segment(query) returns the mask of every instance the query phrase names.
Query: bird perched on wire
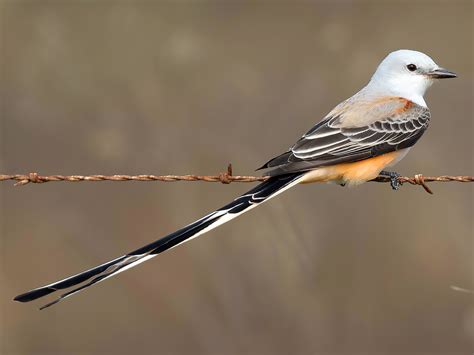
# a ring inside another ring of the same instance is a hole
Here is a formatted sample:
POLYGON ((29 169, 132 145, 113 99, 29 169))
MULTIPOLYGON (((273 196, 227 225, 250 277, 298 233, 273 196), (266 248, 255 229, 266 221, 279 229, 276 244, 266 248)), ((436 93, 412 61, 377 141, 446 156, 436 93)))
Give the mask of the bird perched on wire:
POLYGON ((399 162, 423 134, 428 127, 430 119, 430 112, 423 97, 426 91, 437 79, 454 78, 456 74, 440 67, 428 56, 420 52, 409 50, 399 50, 389 54, 380 64, 368 84, 353 96, 339 104, 295 143, 291 149, 265 163, 260 169, 269 169, 266 173, 270 178, 228 204, 179 230, 134 251, 98 266, 62 280, 30 291, 15 297, 16 301, 29 302, 57 291, 77 286, 41 308, 46 308, 80 291, 150 259, 163 252, 201 235, 257 206, 267 200, 300 183, 321 182, 333 182, 343 185, 354 186, 375 178, 380 174, 391 178, 392 189, 399 189, 398 174, 383 170, 399 162))

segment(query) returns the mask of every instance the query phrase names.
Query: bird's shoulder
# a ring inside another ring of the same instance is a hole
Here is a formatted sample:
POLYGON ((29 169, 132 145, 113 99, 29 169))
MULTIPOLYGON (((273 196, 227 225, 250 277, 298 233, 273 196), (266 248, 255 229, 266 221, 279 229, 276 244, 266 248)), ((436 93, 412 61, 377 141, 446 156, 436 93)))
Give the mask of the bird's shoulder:
POLYGON ((419 116, 429 114, 429 109, 403 97, 395 96, 389 96, 367 97, 356 95, 336 106, 323 120, 329 121, 330 126, 337 128, 353 128, 366 126, 378 121, 384 121, 388 119, 393 120, 405 120, 419 116))

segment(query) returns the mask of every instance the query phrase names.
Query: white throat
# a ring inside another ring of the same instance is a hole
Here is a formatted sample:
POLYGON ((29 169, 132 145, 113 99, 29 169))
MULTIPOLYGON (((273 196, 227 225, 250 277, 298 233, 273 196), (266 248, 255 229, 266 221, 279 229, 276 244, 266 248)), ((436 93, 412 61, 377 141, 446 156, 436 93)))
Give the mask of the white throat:
POLYGON ((364 89, 367 94, 378 96, 395 96, 404 98, 424 107, 428 107, 423 97, 426 91, 431 86, 432 81, 422 76, 418 77, 399 75, 392 75, 382 72, 376 72, 370 81, 364 89))

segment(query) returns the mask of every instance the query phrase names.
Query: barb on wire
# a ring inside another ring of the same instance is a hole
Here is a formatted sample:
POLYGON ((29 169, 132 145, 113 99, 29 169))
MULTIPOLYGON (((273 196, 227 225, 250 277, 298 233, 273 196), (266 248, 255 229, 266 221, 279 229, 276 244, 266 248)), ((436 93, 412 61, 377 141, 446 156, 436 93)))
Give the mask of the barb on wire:
MULTIPOLYGON (((165 182, 184 181, 193 181, 220 182, 226 184, 233 182, 261 182, 267 180, 269 176, 258 176, 232 175, 232 165, 229 164, 226 171, 216 175, 86 175, 53 175, 43 176, 35 172, 27 174, 18 174, 14 175, 0 174, 0 181, 13 180, 17 182, 13 186, 22 186, 31 183, 43 183, 57 181, 77 182, 86 181, 159 181, 165 182)), ((440 176, 425 176, 418 174, 413 177, 407 177, 401 176, 397 178, 400 183, 408 183, 412 185, 419 185, 423 187, 427 193, 433 194, 433 191, 428 187, 427 182, 474 182, 474 176, 450 176, 446 175, 440 176)), ((375 179, 370 181, 377 182, 389 182, 391 178, 380 176, 375 179)))

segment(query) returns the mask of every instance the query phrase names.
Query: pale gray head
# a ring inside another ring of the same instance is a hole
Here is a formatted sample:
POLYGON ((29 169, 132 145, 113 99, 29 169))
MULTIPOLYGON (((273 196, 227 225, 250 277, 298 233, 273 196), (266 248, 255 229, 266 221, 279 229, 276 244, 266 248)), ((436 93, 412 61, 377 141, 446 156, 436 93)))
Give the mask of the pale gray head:
POLYGON ((437 65, 430 57, 423 53, 411 50, 398 50, 391 53, 381 62, 368 85, 367 89, 372 92, 377 92, 382 95, 390 95, 404 97, 421 105, 425 106, 423 95, 436 79, 449 78, 455 78, 456 74, 437 65))

